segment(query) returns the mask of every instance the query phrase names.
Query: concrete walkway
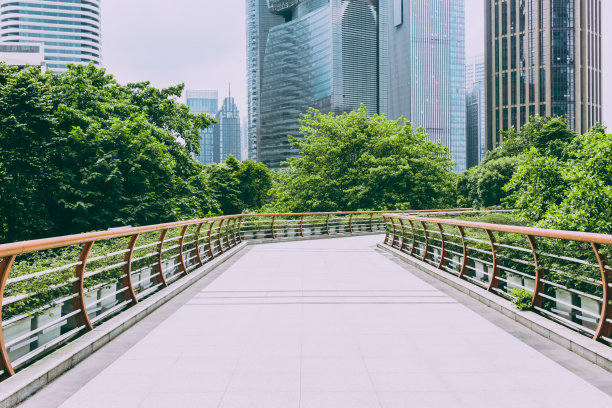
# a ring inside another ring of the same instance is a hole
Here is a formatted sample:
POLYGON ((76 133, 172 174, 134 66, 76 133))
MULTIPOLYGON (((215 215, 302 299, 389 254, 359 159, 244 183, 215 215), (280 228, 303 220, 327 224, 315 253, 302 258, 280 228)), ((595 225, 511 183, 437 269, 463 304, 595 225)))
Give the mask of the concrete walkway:
MULTIPOLYGON (((234 407, 281 408, 518 407, 612 407, 612 398, 591 384, 457 300, 416 276, 417 272, 377 251, 375 245, 381 237, 365 237, 280 243, 252 246, 223 273, 140 339, 136 343, 63 402, 62 408, 103 407, 234 407)), ((53 389, 53 384, 25 404, 34 404, 53 389)), ((602 380, 612 382, 612 374, 601 370, 602 380)), ((567 351, 560 359, 576 359, 567 351)), ((585 362, 585 370, 599 370, 585 362)), ((556 347, 542 342, 544 349, 556 347)))

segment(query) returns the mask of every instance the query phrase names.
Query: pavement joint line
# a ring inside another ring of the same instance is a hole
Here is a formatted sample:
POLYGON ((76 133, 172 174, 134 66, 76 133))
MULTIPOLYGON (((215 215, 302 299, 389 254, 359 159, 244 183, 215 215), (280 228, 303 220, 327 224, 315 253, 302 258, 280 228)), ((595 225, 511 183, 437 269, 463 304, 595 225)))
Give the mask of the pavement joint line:
POLYGON ((248 247, 247 242, 243 242, 226 251, 201 267, 194 270, 185 277, 178 280, 173 284, 159 291, 125 311, 113 317, 99 326, 54 351, 0 383, 0 408, 11 408, 16 406, 74 367, 79 363, 143 319, 220 266, 248 247))
POLYGON ((535 333, 572 352, 607 371, 612 373, 612 348, 601 343, 595 341, 552 320, 531 311, 519 311, 513 303, 457 277, 451 274, 437 269, 430 265, 387 245, 378 243, 377 247, 432 277, 465 294, 505 316, 524 326, 535 333))
POLYGON ((184 306, 238 306, 245 305, 243 306, 255 305, 259 306, 264 305, 338 305, 398 305, 396 304, 408 305, 412 304, 417 305, 454 305, 460 303, 452 300, 447 302, 246 302, 242 303, 238 302, 214 303, 199 303, 189 302, 184 306))

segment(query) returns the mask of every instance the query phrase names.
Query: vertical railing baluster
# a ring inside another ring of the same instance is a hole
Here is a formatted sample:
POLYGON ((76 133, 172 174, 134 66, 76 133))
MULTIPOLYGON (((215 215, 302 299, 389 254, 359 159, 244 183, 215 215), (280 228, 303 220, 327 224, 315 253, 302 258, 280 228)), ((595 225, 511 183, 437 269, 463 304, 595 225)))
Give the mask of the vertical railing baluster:
POLYGON ((12 255, 1 258, 0 265, 0 369, 4 372, 0 377, 2 379, 12 376, 15 374, 12 364, 8 355, 8 351, 5 344, 2 322, 3 322, 2 316, 3 302, 6 283, 12 266, 16 257, 15 255, 12 255))
POLYGON ((179 271, 180 271, 185 274, 188 274, 184 258, 183 249, 184 237, 187 230, 188 226, 184 226, 182 229, 181 234, 178 240, 178 252, 177 256, 179 265, 179 271))
POLYGON ((229 248, 235 247, 236 243, 234 235, 235 227, 235 226, 237 218, 233 218, 229 220, 228 225, 228 232, 226 236, 226 242, 229 248))
POLYGON ((545 270, 540 267, 538 258, 537 253, 537 242, 535 237, 530 235, 525 235, 530 245, 534 259, 535 273, 534 292, 532 298, 532 307, 542 307, 542 298, 539 294, 543 294, 545 290, 543 281, 545 274, 545 270))
POLYGON ((490 244, 491 246, 492 264, 493 262, 492 271, 489 276, 490 280, 487 290, 492 291, 499 287, 499 282, 498 278, 500 274, 498 266, 499 262, 496 252, 496 243, 495 238, 491 230, 485 230, 489 238, 490 244))
POLYGON ((158 273, 156 277, 157 279, 157 283, 162 285, 162 287, 167 287, 168 285, 164 275, 163 266, 163 247, 165 239, 169 230, 165 229, 160 232, 160 235, 158 241, 158 262, 156 267, 158 273))
POLYGON ((386 216, 383 215, 383 220, 385 227, 385 233, 384 244, 389 244, 390 233, 390 229, 388 225, 389 220, 388 220, 386 216))
POLYGON ((416 243, 417 243, 415 230, 414 225, 412 220, 409 220, 410 226, 411 226, 412 236, 412 241, 410 253, 409 255, 412 256, 414 256, 416 249, 416 243))
POLYGON ((399 220, 401 228, 402 233, 401 234, 401 242, 400 251, 405 251, 406 247, 405 238, 405 226, 403 221, 400 217, 399 220))
POLYGON ((300 220, 300 236, 303 238, 304 237, 303 232, 303 226, 304 216, 302 213, 300 220))
POLYGON ((224 223, 225 219, 222 219, 218 227, 217 236, 217 247, 220 253, 223 254, 224 252, 223 248, 222 247, 222 227, 224 223))
POLYGON ((370 232, 373 232, 373 219, 374 213, 370 213, 370 217, 369 221, 370 227, 370 232))
POLYGON ((276 239, 275 228, 275 220, 276 216, 274 216, 272 217, 271 228, 270 226, 271 230, 272 239, 276 239))
POLYGON ((391 244, 391 247, 395 247, 397 240, 396 229, 394 220, 393 216, 389 217, 389 218, 391 222, 392 232, 393 236, 391 244))
POLYGON ((421 221, 422 227, 423 227, 425 242, 425 248, 424 253, 422 259, 423 262, 427 261, 430 257, 430 253, 429 249, 430 249, 428 233, 427 227, 425 222, 421 221))
POLYGON ((209 259, 214 259, 215 257, 212 244, 212 232, 214 224, 214 221, 211 221, 209 229, 207 234, 208 246, 207 250, 209 259))
POLYGON ((468 250, 466 241, 465 236, 465 231, 463 227, 461 226, 457 226, 460 236, 461 236, 463 253, 463 261, 461 267, 460 273, 459 274, 459 278, 464 278, 464 276, 468 273, 469 259, 469 250, 468 250))
POLYGON ((237 237, 236 236, 238 243, 242 243, 241 228, 243 218, 241 215, 238 219, 238 222, 237 237))
POLYGON ((77 326, 85 326, 87 331, 93 330, 93 326, 89 318, 86 306, 84 288, 84 278, 88 257, 95 242, 91 242, 84 243, 82 250, 79 257, 79 262, 75 269, 75 276, 77 279, 73 284, 72 294, 74 295, 73 300, 73 310, 81 309, 80 311, 75 317, 77 326))
POLYGON ((326 231, 327 235, 330 235, 329 224, 330 213, 329 215, 328 213, 326 220, 326 231))
POLYGON ((198 225, 194 241, 194 255, 198 266, 202 266, 203 262, 201 257, 199 239, 200 241, 200 236, 202 227, 204 223, 203 222, 198 225))
POLYGON ((353 213, 351 213, 349 217, 349 233, 351 234, 353 233, 352 226, 353 213))
POLYGON ((594 335, 594 340, 598 340, 601 336, 609 338, 612 337, 612 324, 607 320, 612 318, 612 308, 610 304, 612 297, 609 284, 612 282, 612 276, 605 266, 609 263, 604 255, 600 253, 599 244, 591 243, 591 245, 595 254, 600 268, 603 288, 602 301, 602 307, 598 327, 594 335))
POLYGON ((442 269, 447 263, 447 254, 444 235, 444 230, 441 224, 439 223, 438 223, 441 239, 441 250, 440 261, 438 265, 438 269, 442 269))
POLYGON ((128 288, 126 292, 126 298, 132 299, 132 306, 138 303, 138 299, 135 292, 133 285, 132 276, 132 260, 133 256, 134 248, 139 237, 139 234, 134 234, 130 239, 128 246, 128 252, 126 252, 124 256, 124 260, 125 264, 123 268, 124 274, 125 275, 122 280, 122 288, 128 288))

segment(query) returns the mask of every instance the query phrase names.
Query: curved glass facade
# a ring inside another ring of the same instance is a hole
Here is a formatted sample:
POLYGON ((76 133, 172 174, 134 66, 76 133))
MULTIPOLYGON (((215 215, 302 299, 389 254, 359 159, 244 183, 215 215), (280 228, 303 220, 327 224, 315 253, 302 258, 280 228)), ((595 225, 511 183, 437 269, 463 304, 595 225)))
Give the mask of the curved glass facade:
POLYGON ((296 136, 300 133, 297 118, 311 107, 327 112, 331 110, 332 76, 331 29, 331 14, 329 8, 322 8, 297 20, 273 28, 269 34, 264 63, 265 76, 262 81, 261 135, 259 160, 269 166, 277 166, 293 154, 287 136, 289 134, 296 136))
POLYGON ((0 41, 4 42, 29 43, 42 43, 45 47, 45 61, 50 69, 60 72, 66 70, 66 63, 86 64, 90 62, 100 65, 101 61, 101 21, 100 0, 46 0, 28 1, 0 0, 0 41))
POLYGON ((248 38, 249 97, 249 142, 257 141, 257 160, 271 167, 279 167, 280 163, 295 154, 288 141, 288 135, 300 136, 298 118, 311 107, 327 112, 340 113, 357 109, 363 103, 371 113, 384 113, 387 105, 387 37, 380 32, 386 33, 386 3, 375 0, 305 0, 297 1, 247 0, 249 5, 247 26, 248 38), (261 2, 271 6, 266 19, 262 18, 261 2), (256 52, 262 50, 261 31, 266 26, 263 55, 256 52), (260 19, 249 21, 258 14, 260 19))

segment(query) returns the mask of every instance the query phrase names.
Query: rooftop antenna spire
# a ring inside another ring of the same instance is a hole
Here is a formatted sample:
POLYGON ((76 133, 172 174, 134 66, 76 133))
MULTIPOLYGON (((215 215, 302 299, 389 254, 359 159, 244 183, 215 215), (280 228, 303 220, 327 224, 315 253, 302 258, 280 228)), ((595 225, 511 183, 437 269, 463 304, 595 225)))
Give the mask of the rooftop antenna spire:
POLYGON ((229 84, 229 98, 231 98, 231 81, 229 84))

